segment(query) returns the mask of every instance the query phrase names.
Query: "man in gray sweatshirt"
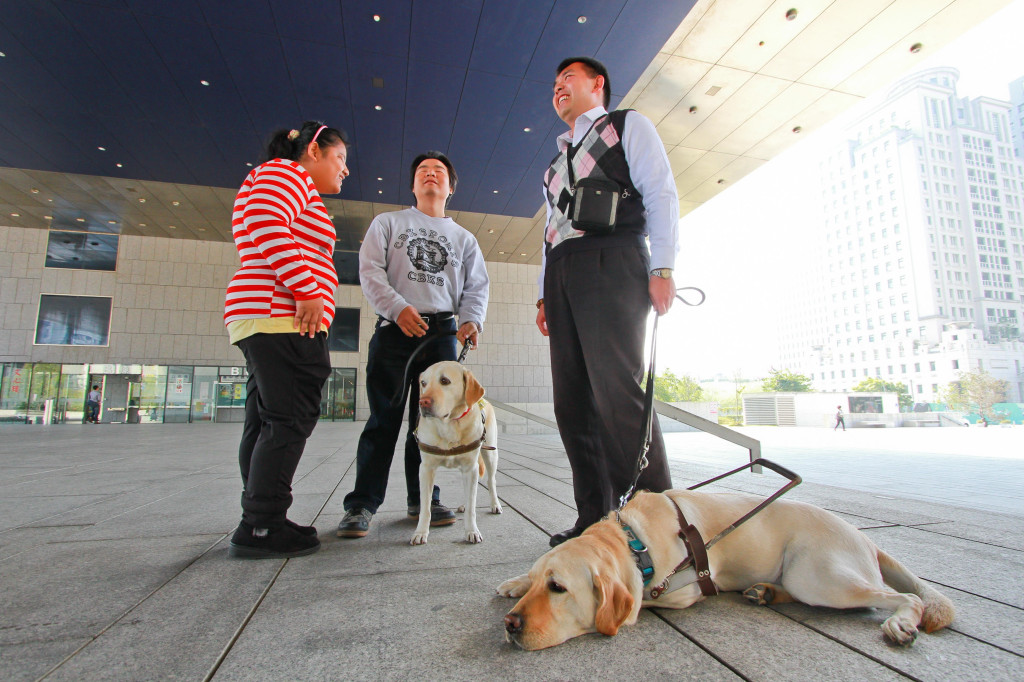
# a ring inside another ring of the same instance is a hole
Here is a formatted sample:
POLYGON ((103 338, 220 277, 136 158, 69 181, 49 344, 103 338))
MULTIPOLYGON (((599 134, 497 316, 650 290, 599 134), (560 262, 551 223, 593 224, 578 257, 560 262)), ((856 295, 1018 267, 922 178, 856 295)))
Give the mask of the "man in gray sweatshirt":
MULTIPOLYGON (((359 265, 361 288, 379 317, 369 344, 366 378, 370 415, 358 442, 356 486, 344 499, 345 516, 338 527, 338 537, 362 537, 367 534, 370 521, 384 499, 388 477, 405 409, 403 376, 410 388, 408 408, 409 432, 405 442, 405 470, 409 516, 419 516, 420 495, 418 473, 421 455, 412 435, 418 419, 419 374, 434 362, 457 359, 456 342, 475 348, 485 319, 489 290, 489 280, 481 251, 474 235, 445 216, 445 207, 456 186, 458 177, 449 159, 441 152, 426 152, 412 162, 412 190, 417 202, 414 208, 378 215, 372 222, 360 248, 359 265), (412 354, 429 337, 435 337, 420 351, 405 377, 405 367, 412 354), (390 400, 401 390, 404 399, 393 405, 390 400)), ((431 526, 454 524, 456 516, 441 503, 436 485, 432 493, 431 526)))

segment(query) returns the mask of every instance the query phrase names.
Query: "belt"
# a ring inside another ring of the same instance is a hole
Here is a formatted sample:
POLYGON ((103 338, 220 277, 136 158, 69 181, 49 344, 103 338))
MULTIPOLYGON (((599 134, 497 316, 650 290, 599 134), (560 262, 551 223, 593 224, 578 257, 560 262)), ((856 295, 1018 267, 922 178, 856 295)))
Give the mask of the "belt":
MULTIPOLYGON (((438 312, 436 313, 419 313, 420 317, 426 321, 429 327, 433 329, 439 324, 454 319, 454 312, 438 312)), ((387 325, 393 325, 396 323, 382 316, 378 315, 377 328, 387 325)))

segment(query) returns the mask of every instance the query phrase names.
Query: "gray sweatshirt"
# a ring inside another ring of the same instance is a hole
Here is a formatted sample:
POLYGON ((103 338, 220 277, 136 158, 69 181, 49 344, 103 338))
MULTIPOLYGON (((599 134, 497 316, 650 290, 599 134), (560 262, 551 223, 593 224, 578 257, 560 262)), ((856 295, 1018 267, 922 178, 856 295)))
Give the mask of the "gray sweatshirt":
POLYGON ((413 207, 405 210, 380 214, 372 222, 364 238, 359 254, 359 271, 362 290, 377 314, 393 322, 406 306, 411 305, 421 314, 452 311, 458 315, 459 323, 474 322, 482 331, 489 295, 489 279, 482 254, 475 236, 448 217, 434 219, 413 207))

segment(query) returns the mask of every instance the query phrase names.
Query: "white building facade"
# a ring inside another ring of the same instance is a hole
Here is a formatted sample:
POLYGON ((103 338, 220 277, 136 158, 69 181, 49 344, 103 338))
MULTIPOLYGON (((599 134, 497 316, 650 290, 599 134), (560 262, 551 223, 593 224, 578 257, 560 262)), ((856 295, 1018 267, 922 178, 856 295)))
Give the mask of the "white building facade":
POLYGON ((820 312, 803 321, 794 315, 781 344, 784 365, 810 377, 816 390, 846 391, 870 376, 906 385, 916 402, 938 402, 940 393, 961 372, 982 369, 1010 383, 1009 401, 1024 401, 1024 344, 1021 340, 1024 287, 1024 167, 1014 152, 1009 103, 988 98, 958 99, 956 85, 959 74, 954 68, 937 68, 915 74, 895 84, 881 102, 848 127, 844 140, 819 161, 822 211, 818 260, 805 290, 811 300, 802 307, 820 312))

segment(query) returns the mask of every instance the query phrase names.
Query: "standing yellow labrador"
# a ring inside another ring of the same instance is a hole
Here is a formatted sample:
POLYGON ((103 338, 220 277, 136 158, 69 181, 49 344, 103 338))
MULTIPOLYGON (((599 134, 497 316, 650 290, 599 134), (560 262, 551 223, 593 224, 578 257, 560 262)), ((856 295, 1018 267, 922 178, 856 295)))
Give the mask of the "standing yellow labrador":
MULTIPOLYGON (((430 366, 420 376, 419 420, 417 434, 421 456, 419 474, 421 491, 432 491, 436 471, 439 467, 458 468, 463 475, 466 505, 465 516, 466 542, 479 544, 483 539, 476 522, 477 480, 486 470, 492 513, 500 514, 502 510, 496 491, 495 482, 498 458, 496 447, 496 420, 493 407, 483 397, 485 391, 470 371, 457 362, 445 361, 430 366)), ((409 544, 426 544, 429 535, 430 495, 422 495, 418 525, 409 544)))
MULTIPOLYGON (((919 624, 929 633, 951 624, 955 613, 951 602, 877 547, 865 534, 830 512, 801 502, 775 501, 707 551, 711 578, 720 591, 740 591, 755 604, 775 604, 793 601, 835 608, 876 607, 895 611, 881 626, 884 635, 897 644, 910 644, 916 637, 919 624)), ((586 530, 581 536, 555 547, 537 560, 528 574, 506 581, 497 588, 501 596, 522 598, 505 617, 506 639, 528 650, 550 647, 587 632, 615 635, 621 626, 635 623, 641 605, 683 609, 704 598, 697 582, 652 599, 645 588, 622 526, 611 515, 586 530)), ((680 529, 675 504, 706 541, 731 525, 762 500, 748 495, 672 490, 665 493, 639 493, 628 503, 619 516, 648 549, 655 570, 649 585, 657 586, 688 555, 678 535, 680 529)))

